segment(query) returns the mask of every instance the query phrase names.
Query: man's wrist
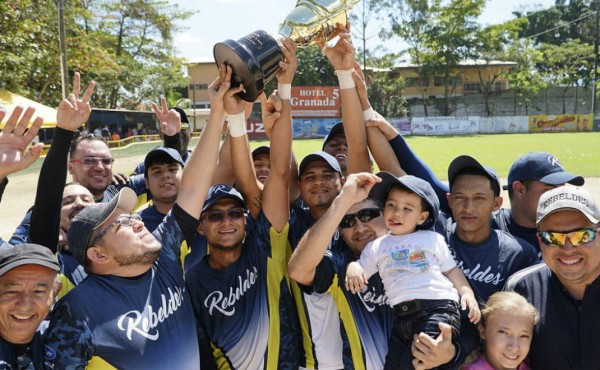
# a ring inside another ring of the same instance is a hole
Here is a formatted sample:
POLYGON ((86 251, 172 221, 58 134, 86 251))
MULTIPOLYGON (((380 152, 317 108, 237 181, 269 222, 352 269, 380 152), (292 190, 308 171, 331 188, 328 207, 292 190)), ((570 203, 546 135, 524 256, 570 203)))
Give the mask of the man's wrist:
POLYGON ((337 70, 335 71, 339 81, 340 89, 346 89, 355 88, 356 86, 354 80, 352 76, 354 69, 349 69, 347 70, 337 70))

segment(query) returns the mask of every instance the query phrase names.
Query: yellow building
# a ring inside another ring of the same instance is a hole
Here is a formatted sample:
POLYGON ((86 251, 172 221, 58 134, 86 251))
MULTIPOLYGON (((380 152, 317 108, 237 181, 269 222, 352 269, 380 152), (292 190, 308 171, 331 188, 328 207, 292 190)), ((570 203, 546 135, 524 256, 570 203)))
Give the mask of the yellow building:
POLYGON ((193 102, 193 106, 189 108, 206 109, 210 108, 209 96, 208 91, 208 87, 218 75, 218 69, 213 59, 205 58, 207 59, 200 59, 187 62, 188 75, 190 79, 190 82, 188 86, 188 98, 193 102))
MULTIPOLYGON (((469 60, 459 63, 451 72, 450 95, 455 96, 482 92, 482 81, 485 83, 493 82, 491 91, 497 91, 506 90, 509 88, 506 74, 513 68, 517 66, 516 62, 473 60, 469 60)), ((405 86, 402 91, 403 97, 407 99, 414 98, 422 98, 424 95, 430 97, 443 97, 445 91, 444 80, 442 76, 432 76, 421 82, 419 78, 418 67, 412 64, 406 64, 395 67, 394 71, 398 73, 405 81, 405 86)))

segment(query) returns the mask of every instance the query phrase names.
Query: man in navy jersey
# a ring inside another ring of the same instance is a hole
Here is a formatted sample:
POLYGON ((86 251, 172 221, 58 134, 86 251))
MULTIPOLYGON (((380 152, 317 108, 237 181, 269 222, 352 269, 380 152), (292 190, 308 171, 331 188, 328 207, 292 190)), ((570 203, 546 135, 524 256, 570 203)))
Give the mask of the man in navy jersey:
POLYGON ((548 191, 541 195, 537 210, 537 233, 544 263, 522 270, 511 277, 506 286, 506 290, 513 290, 522 295, 539 310, 540 319, 535 326, 528 357, 532 369, 557 370, 588 370, 597 369, 600 362, 600 339, 597 334, 600 330, 600 241, 599 235, 600 219, 600 210, 589 192, 585 189, 568 186, 563 186, 548 191))
POLYGON ((568 183, 573 185, 580 186, 584 185, 584 178, 580 176, 566 172, 560 162, 554 155, 544 152, 530 152, 519 157, 512 165, 508 174, 508 184, 503 187, 508 192, 511 205, 511 209, 501 209, 493 216, 492 227, 506 231, 529 242, 540 251, 536 236, 536 209, 541 195, 545 192, 568 183))
POLYGON ((189 240, 195 232, 206 194, 215 170, 218 153, 219 137, 224 116, 223 97, 239 92, 229 89, 230 69, 213 82, 209 89, 212 107, 206 127, 182 177, 179 195, 172 210, 154 233, 150 233, 136 215, 130 214, 138 200, 135 193, 127 188, 123 189, 110 202, 92 205, 85 208, 73 219, 68 234, 69 250, 88 273, 87 278, 58 303, 53 310, 49 327, 44 335, 46 368, 79 368, 98 366, 118 368, 159 368, 198 369, 200 364, 192 307, 185 285, 179 259, 179 248, 184 237, 189 240))

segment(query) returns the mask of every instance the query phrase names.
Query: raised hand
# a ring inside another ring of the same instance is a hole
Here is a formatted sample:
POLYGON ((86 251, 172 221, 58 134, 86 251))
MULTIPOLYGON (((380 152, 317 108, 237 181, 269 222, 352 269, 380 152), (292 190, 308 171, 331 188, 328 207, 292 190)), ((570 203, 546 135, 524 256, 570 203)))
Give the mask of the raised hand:
POLYGON ((273 127, 276 121, 281 115, 282 104, 281 99, 277 93, 276 89, 267 100, 265 93, 261 93, 259 97, 261 103, 261 107, 262 119, 266 135, 270 140, 273 127))
MULTIPOLYGON (((239 84, 241 85, 236 88, 230 88, 225 94, 223 98, 223 102, 225 110, 228 115, 235 115, 241 113, 245 111, 245 101, 238 96, 236 94, 244 89, 243 84, 239 84)), ((232 70, 231 66, 227 66, 223 64, 220 69, 220 81, 230 84, 232 75, 232 70)))
POLYGON ((296 55, 296 45, 291 39, 287 38, 282 38, 281 41, 282 45, 280 47, 284 57, 284 60, 279 62, 279 66, 281 69, 276 75, 277 79, 280 84, 291 84, 298 66, 298 61, 296 55))
POLYGON ((365 76, 359 64, 356 61, 354 64, 354 72, 352 76, 355 82, 356 87, 359 97, 363 111, 371 107, 368 97, 366 81, 365 76))
MULTIPOLYGON (((27 127, 35 111, 34 107, 28 107, 21 118, 24 109, 20 106, 16 106, 0 134, 0 180, 10 174, 21 170, 32 164, 40 155, 43 145, 41 142, 33 146, 27 152, 26 149, 38 133, 43 121, 42 117, 36 117, 29 129, 27 127)), ((0 110, 0 122, 3 120, 6 113, 0 110)))
POLYGON ((160 123, 162 133, 168 136, 173 136, 181 131, 181 118, 179 113, 175 110, 168 110, 165 97, 161 97, 161 108, 159 109, 158 105, 152 102, 152 108, 160 123))
POLYGON ((352 42, 350 31, 350 24, 349 22, 345 25, 338 23, 336 24, 339 39, 334 47, 327 47, 324 43, 318 44, 332 65, 337 70, 349 70, 354 68, 355 58, 355 49, 352 42))
POLYGON ((66 130, 75 131, 80 127, 88 120, 91 113, 91 107, 89 102, 95 87, 95 81, 91 81, 86 90, 81 98, 79 97, 80 93, 80 75, 77 71, 74 77, 72 93, 60 102, 57 112, 57 126, 66 130))
MULTIPOLYGON (((219 76, 213 81, 209 87, 209 99, 211 103, 211 113, 216 113, 220 114, 225 112, 225 100, 243 90, 243 85, 240 85, 238 88, 230 89, 230 85, 232 70, 230 66, 224 64, 220 66, 219 72, 220 70, 219 76)), ((239 112, 243 111, 243 103, 242 108, 239 112)))
POLYGON ((341 198, 347 199, 348 204, 352 205, 353 204, 362 201, 367 198, 370 191, 376 183, 381 182, 381 178, 373 174, 365 172, 351 174, 347 177, 339 196, 341 198))

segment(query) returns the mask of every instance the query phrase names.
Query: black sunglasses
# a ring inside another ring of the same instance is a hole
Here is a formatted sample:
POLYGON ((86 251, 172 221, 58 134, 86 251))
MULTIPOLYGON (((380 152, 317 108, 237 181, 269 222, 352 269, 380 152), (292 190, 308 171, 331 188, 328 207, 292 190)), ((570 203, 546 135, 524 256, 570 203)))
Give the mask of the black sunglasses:
POLYGON ((356 223, 356 219, 357 219, 364 223, 368 222, 374 218, 381 216, 381 208, 366 208, 352 214, 346 214, 342 219, 339 225, 342 228, 349 228, 353 227, 356 223))
POLYGON ((233 208, 226 211, 218 210, 207 211, 202 215, 201 219, 205 219, 212 223, 216 223, 221 222, 227 217, 232 220, 238 220, 246 217, 246 210, 243 208, 233 208))

